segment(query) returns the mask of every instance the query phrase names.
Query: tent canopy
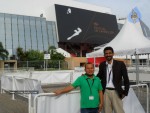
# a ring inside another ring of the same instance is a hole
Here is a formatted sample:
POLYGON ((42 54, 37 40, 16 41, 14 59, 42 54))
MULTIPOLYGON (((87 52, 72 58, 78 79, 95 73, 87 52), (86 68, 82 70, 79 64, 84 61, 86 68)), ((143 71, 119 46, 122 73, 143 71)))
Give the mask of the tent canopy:
POLYGON ((139 22, 135 23, 132 23, 127 20, 126 21, 122 29, 121 30, 114 39, 107 44, 105 46, 98 50, 90 53, 85 54, 87 55, 85 56, 89 58, 92 57, 99 57, 103 56, 103 49, 108 46, 110 46, 114 49, 115 55, 134 55, 135 53, 138 54, 150 53, 150 40, 145 37, 140 31, 137 27, 136 23, 137 24, 140 25, 140 23, 139 22))

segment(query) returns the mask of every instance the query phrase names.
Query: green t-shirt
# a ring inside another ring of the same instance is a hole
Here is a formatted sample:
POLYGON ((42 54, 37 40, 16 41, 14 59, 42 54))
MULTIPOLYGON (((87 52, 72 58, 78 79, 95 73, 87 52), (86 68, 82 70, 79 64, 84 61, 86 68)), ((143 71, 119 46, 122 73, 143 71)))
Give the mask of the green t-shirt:
POLYGON ((102 87, 100 79, 94 75, 93 78, 89 78, 88 76, 84 75, 79 77, 78 77, 74 83, 72 85, 74 88, 79 87, 80 87, 81 98, 80 102, 81 106, 81 108, 94 108, 99 107, 100 98, 99 95, 99 91, 103 90, 102 89, 102 87), (89 98, 93 98, 94 99, 89 99, 89 98))

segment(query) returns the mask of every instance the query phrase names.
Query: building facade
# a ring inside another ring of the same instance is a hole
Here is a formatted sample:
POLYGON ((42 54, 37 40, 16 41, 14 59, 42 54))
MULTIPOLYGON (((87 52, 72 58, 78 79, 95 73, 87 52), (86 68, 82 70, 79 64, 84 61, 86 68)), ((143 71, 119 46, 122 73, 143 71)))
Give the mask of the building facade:
POLYGON ((58 47, 56 35, 56 26, 54 21, 47 21, 46 18, 42 17, 36 17, 30 16, 18 15, 12 14, 0 13, 0 42, 2 42, 4 48, 8 50, 10 56, 16 54, 16 49, 19 47, 23 48, 24 51, 27 51, 31 49, 36 50, 43 51, 47 51, 49 46, 55 46, 56 48, 58 47))

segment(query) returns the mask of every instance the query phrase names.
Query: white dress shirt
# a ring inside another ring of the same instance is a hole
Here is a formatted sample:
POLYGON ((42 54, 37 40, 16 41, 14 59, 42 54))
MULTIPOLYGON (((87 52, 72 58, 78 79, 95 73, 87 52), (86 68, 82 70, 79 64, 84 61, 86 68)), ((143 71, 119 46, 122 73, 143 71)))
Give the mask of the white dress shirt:
POLYGON ((106 66, 107 77, 107 81, 106 88, 110 87, 108 88, 114 88, 114 85, 112 81, 113 79, 113 70, 112 72, 113 59, 111 64, 108 64, 108 62, 106 62, 107 68, 106 66))

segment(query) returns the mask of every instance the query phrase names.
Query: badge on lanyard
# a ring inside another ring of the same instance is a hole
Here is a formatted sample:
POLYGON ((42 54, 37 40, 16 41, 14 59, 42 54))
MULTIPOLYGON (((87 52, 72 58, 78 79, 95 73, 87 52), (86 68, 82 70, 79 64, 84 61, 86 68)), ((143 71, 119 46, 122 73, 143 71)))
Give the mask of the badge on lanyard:
POLYGON ((94 100, 94 96, 89 96, 89 100, 94 100))
POLYGON ((94 78, 92 83, 91 87, 90 84, 88 80, 89 79, 86 79, 90 89, 90 94, 91 96, 89 96, 89 100, 94 100, 94 96, 92 96, 92 91, 92 87, 94 83, 94 78))

